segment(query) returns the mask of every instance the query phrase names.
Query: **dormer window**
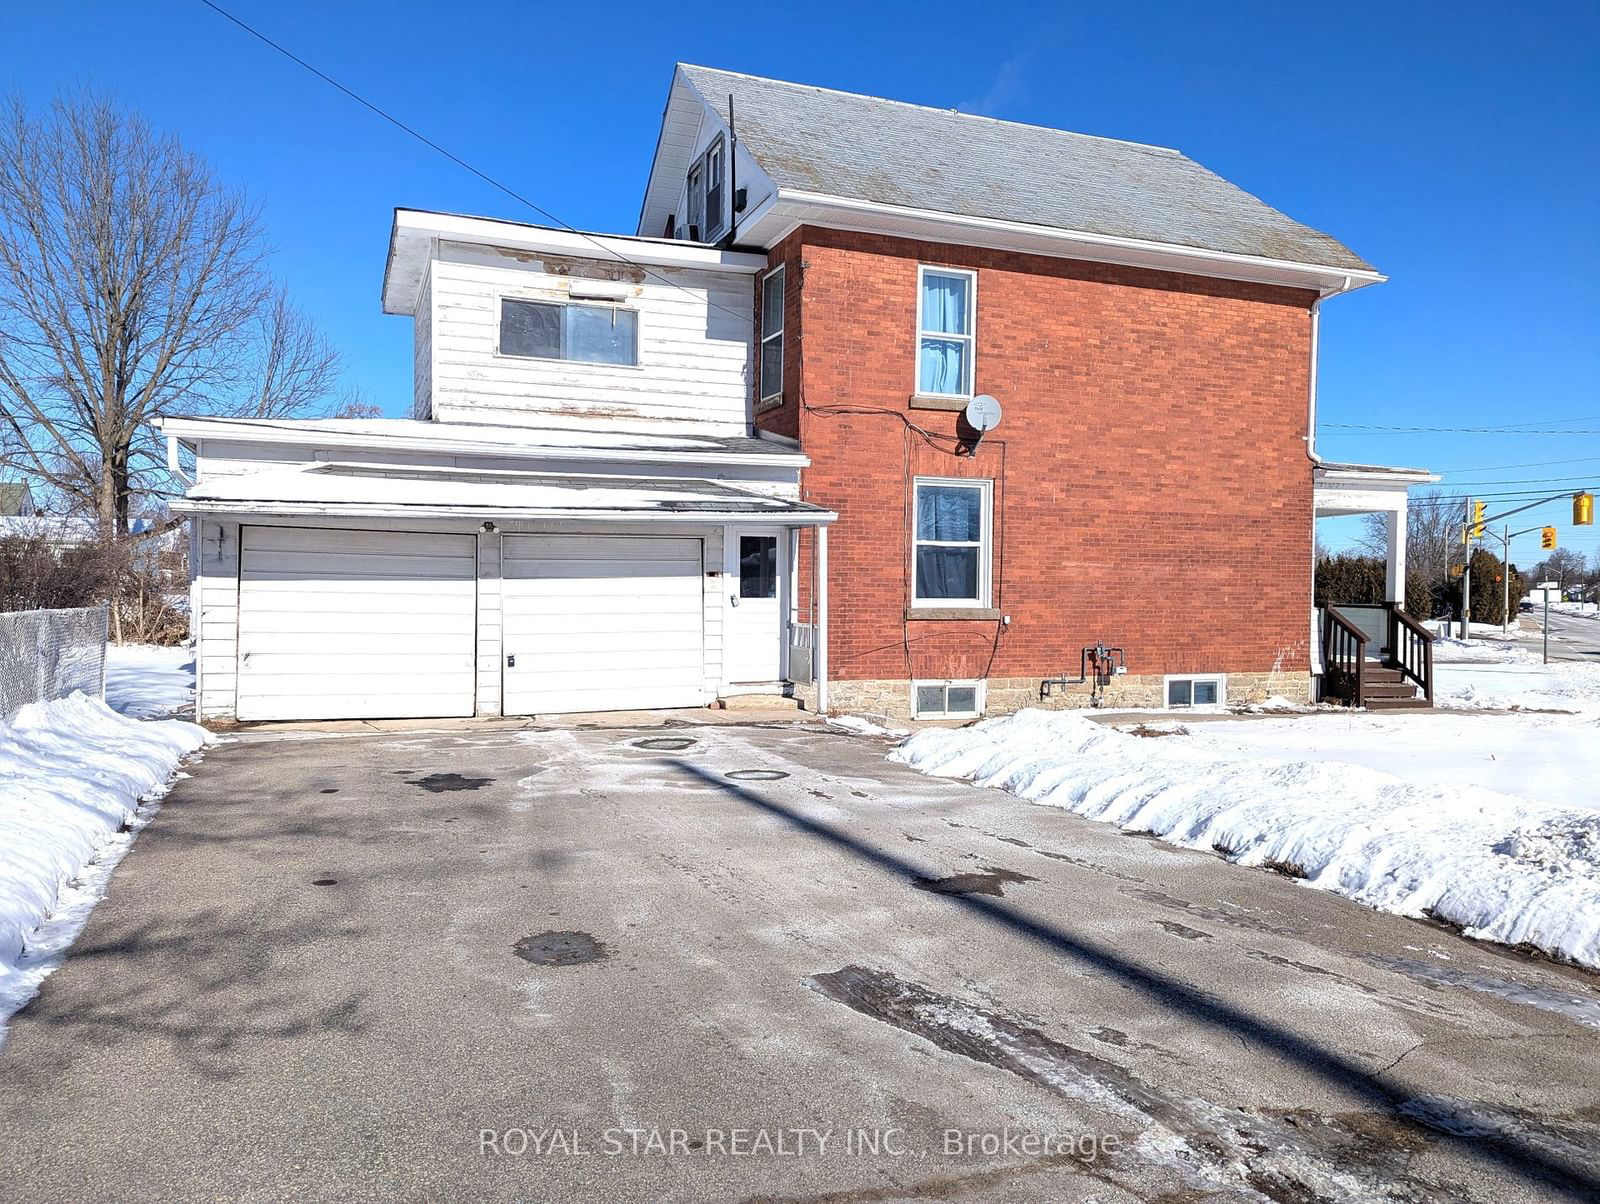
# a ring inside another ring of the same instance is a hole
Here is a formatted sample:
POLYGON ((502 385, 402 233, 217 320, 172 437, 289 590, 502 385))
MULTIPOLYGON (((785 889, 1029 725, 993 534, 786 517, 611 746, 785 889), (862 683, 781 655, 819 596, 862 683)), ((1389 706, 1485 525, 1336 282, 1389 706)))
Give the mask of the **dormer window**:
POLYGON ((724 218, 726 199, 726 158, 723 138, 719 135, 690 167, 687 176, 687 202, 688 224, 686 234, 690 239, 710 243, 721 237, 725 226, 724 218))
POLYGON ((604 364, 638 365, 638 314, 632 309, 611 305, 547 303, 505 298, 501 302, 499 351, 500 355, 604 364))

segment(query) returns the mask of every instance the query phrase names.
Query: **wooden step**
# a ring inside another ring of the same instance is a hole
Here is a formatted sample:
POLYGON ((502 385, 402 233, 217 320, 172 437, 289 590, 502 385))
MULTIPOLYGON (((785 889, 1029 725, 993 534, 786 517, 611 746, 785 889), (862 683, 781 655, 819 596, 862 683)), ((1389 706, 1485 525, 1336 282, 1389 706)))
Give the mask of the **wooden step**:
POLYGON ((1370 663, 1363 667, 1363 679, 1368 682, 1379 682, 1386 683, 1407 680, 1401 670, 1370 663))
POLYGON ((1369 698, 1364 704, 1367 710, 1420 709, 1431 709, 1431 704, 1424 698, 1414 696, 1406 698, 1369 698))
POLYGON ((1416 695, 1416 687, 1411 682, 1373 682, 1369 680, 1364 684, 1363 695, 1368 700, 1375 698, 1397 698, 1412 697, 1416 695))

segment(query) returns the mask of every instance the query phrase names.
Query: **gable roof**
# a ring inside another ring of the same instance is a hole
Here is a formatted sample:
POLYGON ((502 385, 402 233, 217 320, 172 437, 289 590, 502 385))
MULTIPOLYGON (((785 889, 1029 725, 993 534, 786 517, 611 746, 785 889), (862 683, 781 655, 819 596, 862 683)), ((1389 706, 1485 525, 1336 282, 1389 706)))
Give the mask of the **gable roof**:
POLYGON ((1182 247, 1367 273, 1375 269, 1337 240, 1292 219, 1175 150, 1086 135, 680 63, 679 72, 715 112, 724 112, 732 95, 738 141, 781 190, 1182 247))
POLYGON ((0 481, 0 516, 23 516, 31 514, 33 507, 29 485, 24 481, 0 481))

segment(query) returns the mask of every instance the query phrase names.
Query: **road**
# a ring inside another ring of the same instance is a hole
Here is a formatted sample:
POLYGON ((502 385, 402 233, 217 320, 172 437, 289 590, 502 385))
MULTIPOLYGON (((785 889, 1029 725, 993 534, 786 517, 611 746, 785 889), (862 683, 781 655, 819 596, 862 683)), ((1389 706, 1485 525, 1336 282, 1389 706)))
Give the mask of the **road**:
POLYGON ((209 750, 139 838, 65 964, 14 1022, 0 1060, 0 1177, 7 1200, 1025 1200, 1528 1201, 1600 1197, 1600 1094, 1593 1075, 1600 1002, 1594 976, 1363 907, 1293 881, 886 762, 883 741, 790 725, 493 731, 244 739, 209 750))
MULTIPOLYGON (((1551 660, 1600 663, 1600 618, 1551 611, 1549 617, 1550 644, 1549 651, 1551 660)), ((1542 632, 1543 614, 1537 608, 1532 615, 1524 615, 1523 640, 1537 651, 1543 646, 1542 632)))

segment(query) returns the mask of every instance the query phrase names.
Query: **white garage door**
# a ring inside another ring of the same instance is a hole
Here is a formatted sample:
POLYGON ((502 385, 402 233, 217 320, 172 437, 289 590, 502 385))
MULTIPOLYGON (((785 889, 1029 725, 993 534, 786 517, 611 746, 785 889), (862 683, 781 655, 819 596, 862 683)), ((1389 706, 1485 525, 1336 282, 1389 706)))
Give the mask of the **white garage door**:
POLYGON ((504 707, 508 715, 697 706, 704 702, 702 543, 698 538, 555 536, 506 536, 503 541, 504 707))
POLYGON ((476 541, 472 535, 245 526, 242 530, 239 609, 238 718, 251 720, 470 716, 475 711, 476 541))

